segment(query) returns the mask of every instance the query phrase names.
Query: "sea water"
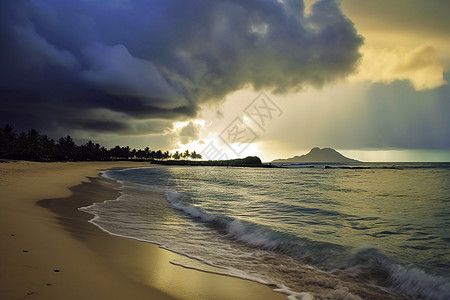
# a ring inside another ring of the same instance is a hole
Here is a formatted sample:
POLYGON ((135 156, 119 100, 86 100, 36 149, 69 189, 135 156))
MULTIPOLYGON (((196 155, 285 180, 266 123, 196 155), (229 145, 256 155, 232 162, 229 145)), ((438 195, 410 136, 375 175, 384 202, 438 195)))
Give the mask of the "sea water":
POLYGON ((308 292, 318 298, 378 298, 376 290, 391 294, 400 294, 413 299, 450 299, 450 163, 401 163, 393 164, 368 163, 364 164, 292 164, 279 168, 250 168, 210 166, 151 166, 143 168, 104 171, 103 175, 121 183, 121 194, 119 198, 80 209, 96 216, 90 221, 109 233, 157 244, 164 248, 181 254, 186 258, 172 263, 209 272, 232 275, 274 285, 282 292, 289 294, 308 292))

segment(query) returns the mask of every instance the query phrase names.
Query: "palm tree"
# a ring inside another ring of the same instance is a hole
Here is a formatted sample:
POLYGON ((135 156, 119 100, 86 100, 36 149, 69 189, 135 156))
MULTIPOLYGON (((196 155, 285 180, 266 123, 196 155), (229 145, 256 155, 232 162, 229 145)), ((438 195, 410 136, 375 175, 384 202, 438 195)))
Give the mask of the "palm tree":
POLYGON ((137 151, 134 147, 130 152, 129 157, 132 159, 134 159, 136 156, 137 151))
POLYGON ((43 153, 42 137, 41 136, 37 130, 33 129, 32 129, 28 132, 27 137, 28 151, 28 157, 32 159, 37 159, 42 157, 43 153))
POLYGON ((99 145, 100 144, 95 144, 99 146, 99 152, 100 160, 110 160, 111 158, 109 151, 104 147, 99 145))
POLYGON ((26 159, 28 150, 27 151, 28 145, 27 140, 27 136, 25 132, 21 132, 18 136, 16 141, 14 151, 14 155, 12 155, 16 158, 22 159, 26 159))
POLYGON ((74 159, 76 158, 77 148, 78 148, 71 137, 69 136, 65 136, 67 137, 61 137, 58 141, 57 145, 56 146, 56 155, 57 159, 64 160, 69 160, 74 159))
POLYGON ((14 151, 17 158, 24 159, 33 159, 31 160, 41 159, 44 153, 43 135, 42 137, 36 129, 32 129, 27 133, 23 132, 19 134, 18 138, 16 142, 14 151))
POLYGON ((184 159, 188 159, 190 156, 189 150, 185 150, 184 154, 183 152, 183 157, 184 159))
POLYGON ((0 157, 8 158, 12 158, 13 152, 14 147, 15 149, 15 144, 17 136, 17 134, 13 128, 13 127, 8 124, 5 125, 5 126, 0 129, 0 157))
POLYGON ((170 155, 169 151, 165 151, 163 154, 163 159, 167 160, 168 159, 171 157, 171 153, 170 155))
POLYGON ((121 156, 121 147, 117 145, 117 146, 114 147, 109 150, 110 158, 114 160, 115 159, 119 159, 121 156))
POLYGON ((172 158, 176 160, 179 160, 181 157, 181 153, 180 155, 179 151, 176 151, 173 155, 172 153, 172 158))
POLYGON ((197 153, 195 152, 197 151, 193 151, 190 155, 191 158, 194 159, 201 159, 202 157, 202 155, 197 153))
POLYGON ((158 150, 156 153, 156 154, 155 158, 161 160, 163 158, 163 154, 161 150, 158 150))
POLYGON ((142 160, 144 157, 145 159, 146 153, 145 151, 140 149, 140 151, 139 149, 136 153, 136 158, 142 160))
POLYGON ((54 160, 55 156, 55 141, 47 136, 48 135, 41 135, 42 153, 41 159, 48 160, 54 160))
POLYGON ((145 159, 150 159, 150 155, 151 151, 150 151, 149 147, 146 147, 144 150, 145 154, 145 156, 144 154, 145 159))
POLYGON ((79 146, 79 155, 78 159, 83 160, 102 160, 102 156, 99 144, 95 144, 91 141, 88 141, 86 144, 79 146))

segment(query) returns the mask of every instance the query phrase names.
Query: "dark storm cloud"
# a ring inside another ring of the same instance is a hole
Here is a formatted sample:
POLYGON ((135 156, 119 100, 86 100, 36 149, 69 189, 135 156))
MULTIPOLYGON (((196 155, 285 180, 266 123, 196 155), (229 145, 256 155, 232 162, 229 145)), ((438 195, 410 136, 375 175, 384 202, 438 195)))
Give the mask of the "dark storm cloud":
POLYGON ((312 8, 310 14, 305 15, 303 1, 287 0, 281 2, 274 0, 220 0, 166 1, 122 0, 109 1, 91 0, 70 1, 60 0, 6 0, 0 2, 0 78, 1 120, 17 126, 38 126, 42 129, 51 129, 61 126, 67 128, 82 128, 97 131, 127 131, 133 129, 139 132, 150 129, 146 126, 125 125, 125 122, 138 122, 143 119, 182 119, 194 117, 201 103, 221 99, 229 93, 245 86, 277 92, 297 90, 306 85, 320 86, 343 77, 352 72, 360 56, 358 50, 362 43, 352 23, 341 13, 338 4, 331 0, 318 1, 312 8), (110 112, 110 116, 101 120, 94 120, 94 112, 100 109, 110 112), (114 114, 121 114, 119 121, 114 114))
POLYGON ((96 119, 98 120, 82 120, 68 124, 68 125, 72 124, 72 128, 81 130, 98 132, 103 133, 114 131, 113 132, 118 135, 138 135, 143 133, 148 134, 159 134, 163 133, 166 129, 172 126, 172 122, 165 120, 149 120, 136 122, 136 121, 129 120, 125 119, 121 120, 109 120, 105 121, 96 119))

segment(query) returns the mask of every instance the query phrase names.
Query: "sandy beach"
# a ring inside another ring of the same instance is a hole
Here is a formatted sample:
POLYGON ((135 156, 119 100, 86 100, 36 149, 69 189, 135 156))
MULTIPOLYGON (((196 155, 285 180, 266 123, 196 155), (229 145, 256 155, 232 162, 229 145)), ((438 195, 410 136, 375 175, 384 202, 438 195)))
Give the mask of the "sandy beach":
POLYGON ((109 235, 88 222, 92 216, 76 209, 91 203, 116 198, 119 194, 116 182, 98 177, 99 170, 117 167, 131 167, 148 166, 148 163, 125 162, 87 162, 45 163, 21 161, 0 162, 0 299, 285 299, 285 295, 273 292, 271 287, 245 280, 186 269, 169 263, 179 256, 154 245, 109 235))

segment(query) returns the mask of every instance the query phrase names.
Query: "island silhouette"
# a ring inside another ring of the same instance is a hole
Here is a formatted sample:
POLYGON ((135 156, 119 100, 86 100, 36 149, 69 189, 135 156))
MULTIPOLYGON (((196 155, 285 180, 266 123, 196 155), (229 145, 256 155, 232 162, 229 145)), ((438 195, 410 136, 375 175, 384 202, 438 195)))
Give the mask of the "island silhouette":
POLYGON ((295 156, 290 158, 284 159, 276 159, 271 162, 274 163, 349 163, 360 162, 357 160, 346 157, 337 151, 331 148, 324 148, 320 149, 319 147, 313 147, 309 153, 299 156, 295 156))

